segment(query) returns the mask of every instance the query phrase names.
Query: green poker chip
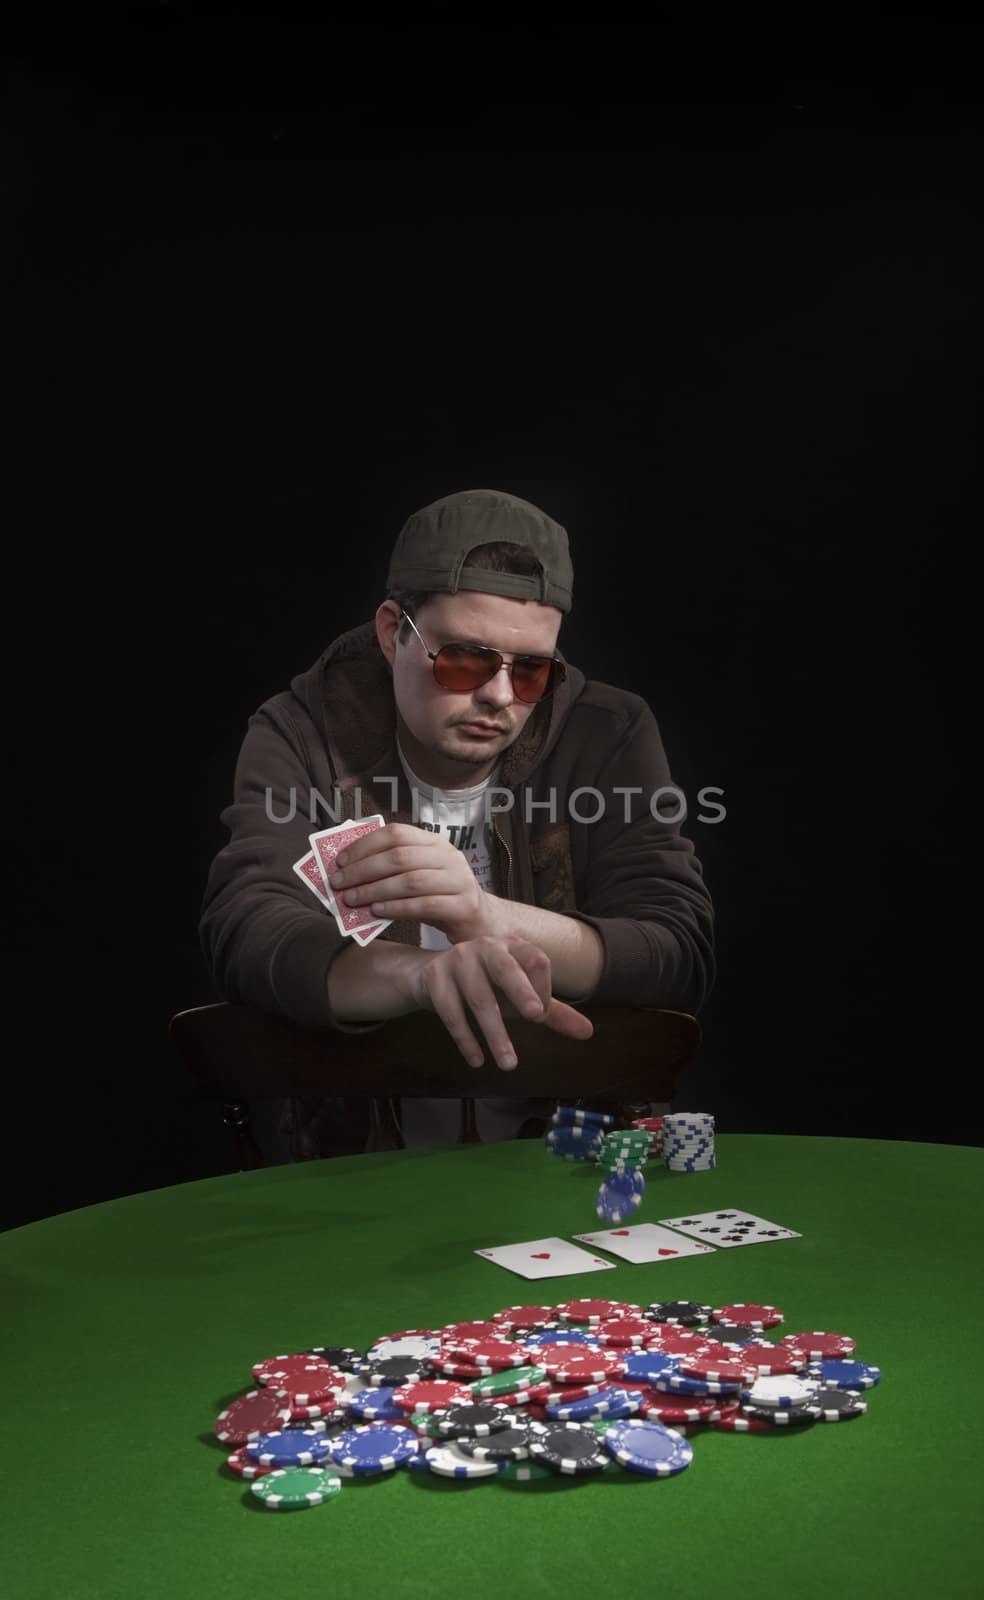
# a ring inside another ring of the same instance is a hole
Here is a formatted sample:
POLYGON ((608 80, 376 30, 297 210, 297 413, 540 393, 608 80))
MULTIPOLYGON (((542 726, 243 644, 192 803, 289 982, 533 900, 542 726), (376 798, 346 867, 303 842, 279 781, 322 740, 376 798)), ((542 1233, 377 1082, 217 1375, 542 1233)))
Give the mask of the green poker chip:
POLYGON ((273 1471, 250 1484, 250 1491, 270 1510, 301 1509, 324 1503, 338 1494, 342 1486, 341 1478, 335 1473, 320 1467, 292 1467, 273 1471))
POLYGON ((472 1394, 482 1398, 493 1398, 499 1395, 508 1394, 528 1388, 545 1380, 547 1376, 546 1369, 538 1364, 505 1370, 490 1375, 474 1382, 470 1385, 472 1394))

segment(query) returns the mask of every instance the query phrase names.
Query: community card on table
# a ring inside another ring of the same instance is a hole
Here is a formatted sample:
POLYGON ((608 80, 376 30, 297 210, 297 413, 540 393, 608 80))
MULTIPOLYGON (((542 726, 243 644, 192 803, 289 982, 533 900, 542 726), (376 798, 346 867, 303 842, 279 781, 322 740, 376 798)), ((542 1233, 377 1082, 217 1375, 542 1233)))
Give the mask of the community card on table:
POLYGON ((666 1228, 650 1222, 629 1227, 612 1228, 575 1235, 576 1239, 597 1249, 606 1250, 635 1264, 666 1261, 682 1257, 714 1252, 712 1246, 671 1232, 666 1228))
POLYGON ((771 1242, 802 1237, 799 1233, 737 1208, 701 1213, 693 1213, 677 1218, 660 1220, 666 1226, 721 1248, 730 1248, 754 1243, 771 1242))
POLYGON ((542 1279, 603 1270, 614 1270, 616 1264, 588 1253, 559 1237, 548 1237, 516 1244, 477 1250, 477 1254, 527 1279, 542 1279))

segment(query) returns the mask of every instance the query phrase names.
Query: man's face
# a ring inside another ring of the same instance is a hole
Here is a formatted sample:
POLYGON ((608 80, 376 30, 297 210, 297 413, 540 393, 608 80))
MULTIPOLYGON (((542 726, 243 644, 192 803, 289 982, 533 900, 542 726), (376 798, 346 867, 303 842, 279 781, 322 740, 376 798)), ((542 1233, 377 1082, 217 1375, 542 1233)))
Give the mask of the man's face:
POLYGON ((556 607, 472 591, 436 595, 413 617, 424 643, 410 629, 407 641, 398 644, 400 608, 395 601, 385 601, 376 613, 377 637, 392 668, 399 737, 410 766, 424 782, 443 788, 467 788, 484 780, 494 769, 504 750, 516 740, 536 706, 515 699, 507 663, 492 679, 469 692, 458 693, 439 686, 424 646, 435 654, 444 643, 483 644, 507 656, 554 656, 563 614, 556 607), (473 721, 492 724, 497 732, 484 736, 466 726, 473 721))

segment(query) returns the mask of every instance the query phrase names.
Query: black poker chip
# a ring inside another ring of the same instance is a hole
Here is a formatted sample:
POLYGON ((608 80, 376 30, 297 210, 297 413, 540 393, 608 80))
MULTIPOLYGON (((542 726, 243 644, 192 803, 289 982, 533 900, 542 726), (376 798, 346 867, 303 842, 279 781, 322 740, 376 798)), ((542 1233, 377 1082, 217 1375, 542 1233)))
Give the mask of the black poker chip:
POLYGON ((392 1386, 397 1387, 407 1383, 426 1380, 433 1376, 435 1369, 433 1363, 425 1358, 410 1356, 393 1356, 377 1361, 365 1361, 361 1367, 362 1374, 372 1386, 392 1386))
POLYGON ((821 1385, 816 1391, 810 1403, 811 1409, 819 1407, 820 1415, 819 1420, 831 1422, 851 1419, 863 1415, 867 1409, 867 1402, 858 1391, 844 1390, 834 1385, 821 1385))
POLYGON ((359 1365, 364 1358, 361 1352, 349 1347, 328 1346, 330 1347, 311 1347, 307 1353, 318 1357, 327 1362, 338 1370, 349 1373, 356 1373, 359 1369, 359 1365))
POLYGON ((507 1404, 490 1400, 480 1400, 473 1403, 462 1403, 456 1404, 434 1414, 435 1431, 442 1437, 460 1440, 468 1438, 478 1439, 503 1430, 512 1423, 513 1417, 507 1404))
POLYGON ((645 1309, 644 1316, 650 1320, 684 1326, 696 1326, 710 1323, 713 1308, 699 1303, 683 1301, 654 1302, 645 1309))
POLYGON ((813 1402, 807 1405, 790 1408, 774 1408, 758 1406, 742 1402, 741 1414, 760 1421, 764 1421, 775 1427, 783 1427, 803 1425, 821 1420, 821 1413, 813 1402))
POLYGON ((764 1340, 762 1329, 757 1329, 750 1325, 742 1324, 718 1323, 702 1332, 702 1338, 725 1344, 743 1344, 757 1342, 771 1342, 764 1340))
POLYGON ((462 1437, 457 1440, 458 1446, 464 1454, 479 1460, 502 1461, 522 1460, 528 1458, 530 1442, 533 1435, 530 1424, 513 1419, 507 1427, 482 1438, 462 1437))
POLYGON ((602 1445, 596 1432, 590 1425, 583 1425, 576 1422, 561 1422, 550 1425, 535 1423, 530 1427, 529 1454, 533 1459, 543 1462, 562 1474, 577 1475, 603 1471, 611 1464, 612 1457, 602 1445))

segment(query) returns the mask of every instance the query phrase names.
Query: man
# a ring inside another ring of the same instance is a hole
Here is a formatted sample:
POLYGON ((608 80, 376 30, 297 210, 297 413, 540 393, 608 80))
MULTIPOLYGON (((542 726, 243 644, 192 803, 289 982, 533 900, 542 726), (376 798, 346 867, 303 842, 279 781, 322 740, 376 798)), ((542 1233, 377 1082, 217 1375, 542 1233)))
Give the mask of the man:
MULTIPOLYGON (((506 1023, 520 1014, 576 1039, 594 1032, 576 1004, 659 1006, 697 1013, 714 984, 713 910, 693 846, 661 812, 659 795, 673 786, 657 723, 642 697, 586 678, 556 647, 563 616, 571 610, 573 575, 566 531, 540 509, 510 494, 476 489, 446 496, 409 517, 393 550, 385 599, 373 619, 336 638, 315 664, 252 716, 236 768, 234 802, 221 815, 231 837, 210 868, 200 927, 202 945, 221 998, 280 1013, 302 1024, 368 1031, 419 1007, 437 1012, 467 1063, 487 1048, 506 1074, 516 1064, 506 1023), (343 934, 292 871, 316 829, 378 812, 387 824, 349 847, 343 877, 331 880, 336 899, 365 906, 391 923, 365 948, 343 934)), ((460 1109, 454 1102, 405 1099, 395 1108, 406 1144, 447 1144, 458 1136, 460 1109)), ((475 1101, 476 1128, 483 1139, 509 1138, 543 1127, 545 1105, 506 1097, 475 1101)), ((331 1147, 323 1106, 291 1107, 292 1154, 319 1154, 318 1119, 331 1147)), ((671 792, 661 809, 679 815, 679 795, 671 792)))

